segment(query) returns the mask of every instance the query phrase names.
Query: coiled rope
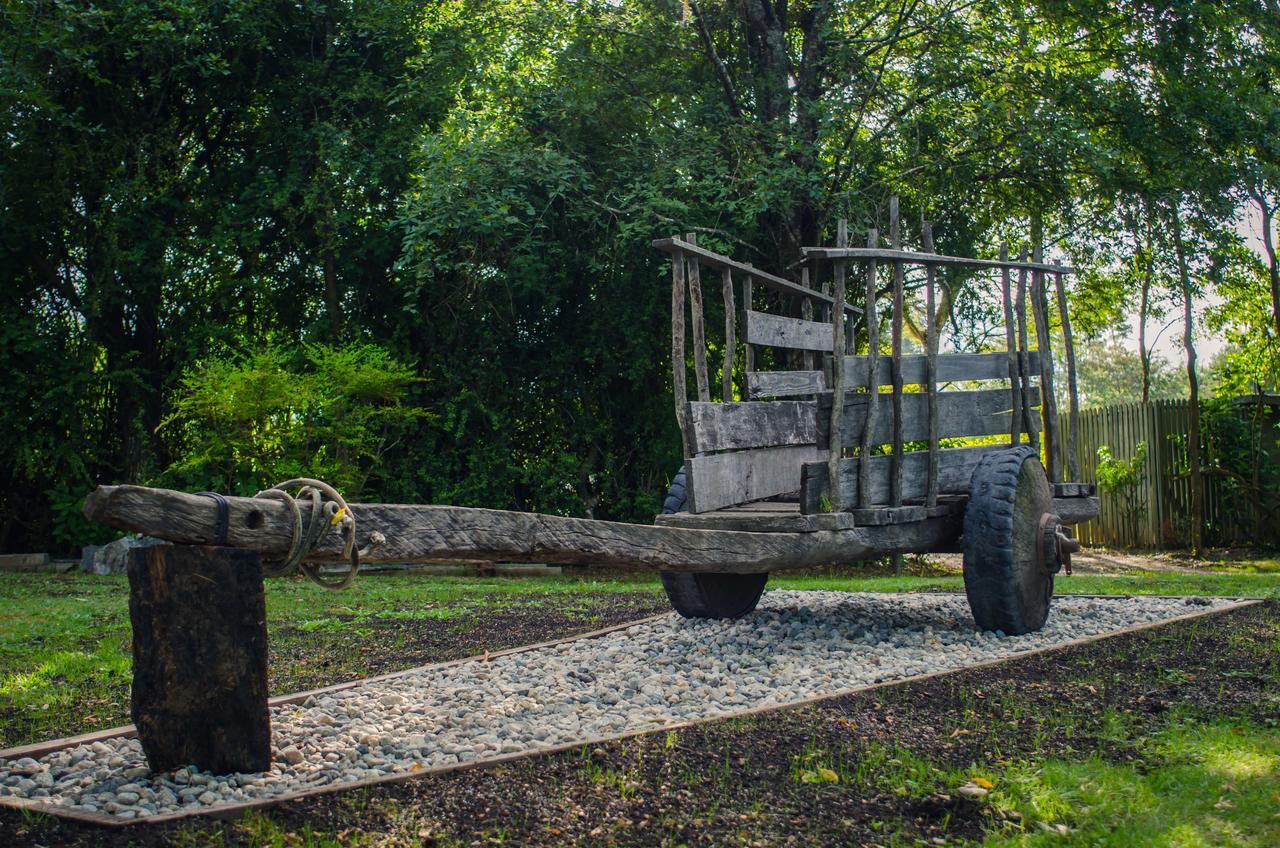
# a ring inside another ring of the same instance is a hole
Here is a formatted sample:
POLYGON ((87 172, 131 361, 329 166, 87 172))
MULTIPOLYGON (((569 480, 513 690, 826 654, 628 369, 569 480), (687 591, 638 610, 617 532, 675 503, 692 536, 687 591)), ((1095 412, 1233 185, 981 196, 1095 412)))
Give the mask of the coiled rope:
POLYGON ((349 588, 359 573, 361 557, 385 543, 385 536, 377 531, 371 532, 369 544, 362 550, 356 549, 356 517, 340 493, 324 481, 307 478, 294 478, 257 493, 254 497, 282 501, 289 507, 292 517, 292 539, 289 551, 278 563, 264 563, 264 575, 269 576, 285 576, 300 571, 317 585, 330 590, 349 588), (323 577, 319 565, 307 562, 307 558, 326 534, 336 529, 344 538, 343 557, 349 561, 350 569, 336 580, 323 577), (298 503, 309 498, 311 507, 305 525, 298 503), (289 493, 298 488, 296 496, 289 493))

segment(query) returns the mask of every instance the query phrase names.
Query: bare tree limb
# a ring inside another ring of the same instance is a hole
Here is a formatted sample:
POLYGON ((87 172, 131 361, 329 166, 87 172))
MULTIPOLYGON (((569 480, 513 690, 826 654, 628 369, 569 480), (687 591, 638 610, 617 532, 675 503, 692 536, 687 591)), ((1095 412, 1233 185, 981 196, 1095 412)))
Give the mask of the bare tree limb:
POLYGON ((716 51, 709 29, 699 5, 695 0, 687 0, 692 10, 704 45, 704 49, 708 59, 712 65, 724 91, 727 103, 733 116, 740 118, 743 113, 731 78, 726 67, 716 51))

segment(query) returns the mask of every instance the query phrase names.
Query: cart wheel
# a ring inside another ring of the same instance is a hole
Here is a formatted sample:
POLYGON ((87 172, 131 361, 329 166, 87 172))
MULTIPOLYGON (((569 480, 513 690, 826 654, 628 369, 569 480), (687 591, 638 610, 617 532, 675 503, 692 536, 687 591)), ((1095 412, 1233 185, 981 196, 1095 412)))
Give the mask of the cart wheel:
POLYGON ((965 515, 963 537, 965 589, 977 627, 1017 635, 1039 630, 1046 622, 1056 574, 1076 543, 1064 536, 1058 516, 1052 513, 1052 492, 1036 449, 1028 445, 984 456, 973 473, 965 515))
MULTIPOLYGON (((761 596, 768 577, 767 573, 750 574, 661 572, 661 578, 668 598, 677 612, 687 618, 736 619, 754 610, 761 596)), ((687 502, 687 487, 685 470, 683 465, 672 481, 663 506, 663 515, 685 511, 687 502)))

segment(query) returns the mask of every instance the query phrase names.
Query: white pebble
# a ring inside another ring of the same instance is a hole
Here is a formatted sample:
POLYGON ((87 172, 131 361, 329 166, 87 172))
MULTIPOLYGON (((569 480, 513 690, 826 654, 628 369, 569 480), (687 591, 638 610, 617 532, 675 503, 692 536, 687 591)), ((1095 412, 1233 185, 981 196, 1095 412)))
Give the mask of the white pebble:
POLYGON ((1191 602, 1178 598, 1058 598, 1043 631, 1018 637, 976 631, 963 595, 884 595, 829 592, 767 592, 755 613, 734 621, 685 620, 674 614, 597 637, 448 667, 426 667, 392 679, 362 683, 345 691, 271 709, 278 759, 288 767, 256 775, 211 776, 189 766, 168 775, 148 772, 139 740, 114 738, 37 758, 0 761, 0 792, 76 809, 104 811, 123 818, 272 797, 408 771, 422 765, 440 766, 723 715, 762 705, 787 704, 872 683, 961 667, 1230 603, 1226 601, 1191 602))

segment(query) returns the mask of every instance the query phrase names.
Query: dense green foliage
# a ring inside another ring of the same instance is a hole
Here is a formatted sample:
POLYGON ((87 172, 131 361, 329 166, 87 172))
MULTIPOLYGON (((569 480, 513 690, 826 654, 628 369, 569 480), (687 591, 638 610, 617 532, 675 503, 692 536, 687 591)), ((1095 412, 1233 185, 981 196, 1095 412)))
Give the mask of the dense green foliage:
MULTIPOLYGON (((1271 216, 1280 201, 1279 12, 1273 0, 1037 3, 860 0, 655 2, 470 0, 346 2, 17 0, 0 5, 0 364, 11 377, 0 390, 0 548, 69 548, 90 537, 75 511, 93 482, 156 481, 247 490, 299 468, 336 476, 368 497, 495 506, 628 519, 647 518, 680 457, 669 397, 666 270, 650 239, 683 231, 772 271, 793 263, 801 245, 831 241, 835 218, 886 230, 887 197, 900 194, 909 243, 922 216, 934 221, 941 251, 992 255, 1001 239, 1020 244, 1037 234, 1085 271, 1071 291, 1081 335, 1102 339, 1127 310, 1176 314, 1186 293, 1226 291, 1209 326, 1233 341, 1226 369, 1231 386, 1276 386, 1280 309, 1275 267, 1242 250, 1231 223, 1244 204, 1271 216), (344 389, 310 379, 326 371, 301 352, 346 359, 374 356, 390 381, 358 417, 328 420, 344 389), (223 405, 256 373, 268 394, 230 415, 223 405)), ((958 274, 946 279, 946 343, 970 349, 993 343, 989 285, 958 274)))

